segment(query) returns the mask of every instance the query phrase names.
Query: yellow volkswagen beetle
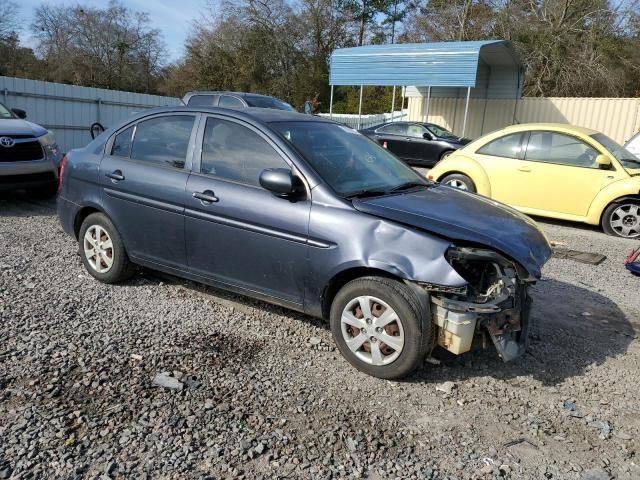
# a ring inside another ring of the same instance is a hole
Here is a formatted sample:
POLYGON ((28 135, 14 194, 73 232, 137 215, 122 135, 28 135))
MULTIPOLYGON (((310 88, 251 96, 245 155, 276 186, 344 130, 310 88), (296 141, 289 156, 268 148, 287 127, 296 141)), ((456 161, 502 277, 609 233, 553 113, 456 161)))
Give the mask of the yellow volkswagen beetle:
POLYGON ((474 141, 438 163, 428 174, 429 178, 451 186, 478 193, 510 205, 527 214, 600 225, 606 233, 628 238, 640 237, 640 160, 604 134, 589 129, 562 124, 522 124, 501 129, 474 141))

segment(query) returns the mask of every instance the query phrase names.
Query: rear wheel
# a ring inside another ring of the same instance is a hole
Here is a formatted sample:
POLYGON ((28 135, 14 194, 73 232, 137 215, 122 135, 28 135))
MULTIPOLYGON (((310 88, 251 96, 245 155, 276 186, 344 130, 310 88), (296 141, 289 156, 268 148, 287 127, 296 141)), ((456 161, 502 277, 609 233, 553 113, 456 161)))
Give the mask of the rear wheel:
POLYGON ((640 201, 628 200, 616 202, 608 206, 602 216, 601 225, 604 232, 608 234, 625 238, 636 238, 640 237, 640 201))
POLYGON ((405 285, 397 281, 381 277, 364 277, 350 282, 341 289, 333 300, 330 317, 331 329, 336 343, 343 356, 357 369, 372 376, 388 379, 401 378, 411 373, 423 359, 432 338, 432 324, 429 318, 423 325, 421 309, 413 292, 405 285))
POLYGON ((127 255, 119 234, 110 219, 102 213, 92 213, 83 222, 79 234, 79 248, 82 261, 88 272, 95 278, 105 283, 119 283, 129 278, 134 272, 134 268, 127 255))
POLYGON ((474 184, 472 180, 467 176, 462 174, 451 174, 446 176, 442 179, 440 183, 456 188, 467 191, 475 193, 476 189, 474 184))

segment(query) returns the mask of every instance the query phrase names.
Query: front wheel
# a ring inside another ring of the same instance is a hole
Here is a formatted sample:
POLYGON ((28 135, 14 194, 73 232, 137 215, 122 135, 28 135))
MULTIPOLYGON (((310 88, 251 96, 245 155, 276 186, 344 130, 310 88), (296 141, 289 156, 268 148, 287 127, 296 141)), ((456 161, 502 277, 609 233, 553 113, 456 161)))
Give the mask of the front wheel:
POLYGON ((640 237, 640 201, 626 200, 628 201, 617 202, 609 205, 603 214, 601 224, 603 231, 608 234, 625 238, 636 238, 640 237))
POLYGON ((421 309, 413 292, 405 285, 397 281, 382 277, 363 277, 347 283, 338 293, 332 303, 330 318, 331 328, 334 339, 341 353, 354 367, 363 372, 379 378, 390 379, 401 378, 411 373, 423 359, 433 336, 433 328, 430 318, 423 325, 421 309))
POLYGON ((442 179, 440 183, 462 190, 467 191, 474 193, 476 192, 475 186, 472 180, 468 176, 461 174, 451 174, 446 176, 442 179))

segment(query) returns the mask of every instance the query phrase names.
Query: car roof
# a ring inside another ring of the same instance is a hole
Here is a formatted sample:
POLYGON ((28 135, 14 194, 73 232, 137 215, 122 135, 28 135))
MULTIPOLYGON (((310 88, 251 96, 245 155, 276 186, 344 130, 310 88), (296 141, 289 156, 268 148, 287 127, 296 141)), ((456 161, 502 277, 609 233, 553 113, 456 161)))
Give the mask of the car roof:
POLYGON ((527 123, 523 124, 519 124, 506 127, 500 130, 502 132, 515 132, 531 130, 548 130, 569 133, 580 133, 586 135, 592 135, 598 133, 597 131, 584 127, 560 123, 527 123))
POLYGON ((312 122, 335 123, 323 117, 290 111, 255 107, 250 107, 239 109, 235 109, 219 107, 195 106, 189 106, 184 105, 172 107, 161 107, 148 110, 141 112, 133 118, 129 118, 125 123, 129 123, 133 120, 154 114, 176 112, 183 112, 220 113, 241 119, 252 120, 262 123, 287 122, 312 122))
POLYGON ((233 95, 245 98, 250 97, 277 98, 272 96, 261 94, 246 92, 224 91, 192 91, 185 93, 184 98, 199 95, 204 95, 202 96, 211 95, 233 95))

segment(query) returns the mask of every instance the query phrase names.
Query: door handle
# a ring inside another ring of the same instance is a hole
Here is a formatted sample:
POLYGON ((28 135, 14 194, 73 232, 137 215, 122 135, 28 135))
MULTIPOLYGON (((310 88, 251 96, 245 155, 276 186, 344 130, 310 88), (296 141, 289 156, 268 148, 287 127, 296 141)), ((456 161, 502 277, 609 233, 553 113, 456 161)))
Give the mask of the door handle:
POLYGON ((195 192, 191 195, 195 198, 201 201, 202 204, 207 205, 218 202, 220 200, 213 194, 215 193, 210 190, 206 190, 203 192, 195 192))
POLYGON ((523 166, 521 167, 520 167, 516 170, 523 172, 530 172, 532 171, 530 167, 523 166))
POLYGON ((116 171, 109 173, 104 174, 113 181, 116 182, 125 180, 124 176, 120 170, 114 170, 116 171))

